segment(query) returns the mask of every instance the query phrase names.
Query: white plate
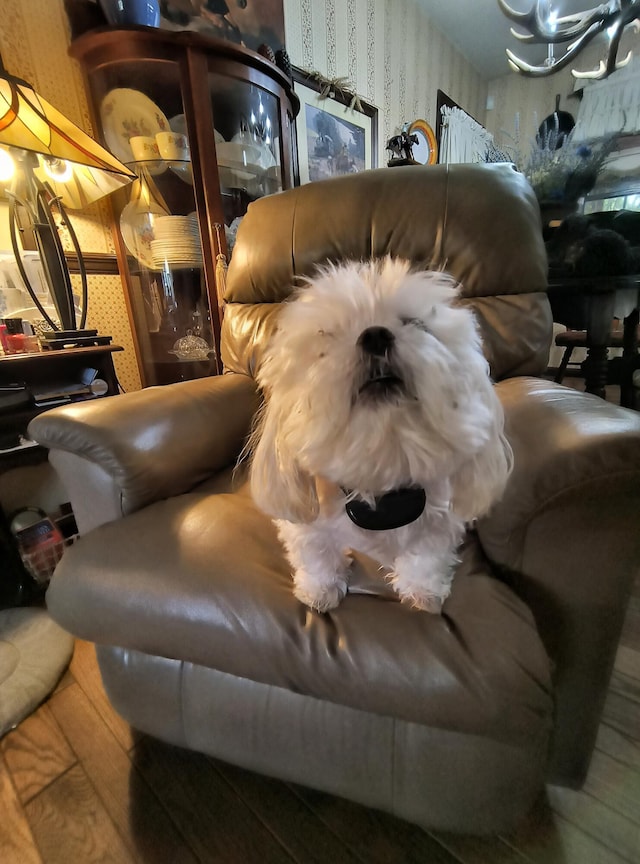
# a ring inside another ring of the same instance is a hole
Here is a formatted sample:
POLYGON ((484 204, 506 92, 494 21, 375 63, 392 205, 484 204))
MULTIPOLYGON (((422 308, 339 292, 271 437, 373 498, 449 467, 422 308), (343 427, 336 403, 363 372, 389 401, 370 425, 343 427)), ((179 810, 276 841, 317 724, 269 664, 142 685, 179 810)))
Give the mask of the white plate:
POLYGON ((194 212, 187 215, 177 215, 169 214, 158 218, 158 227, 163 230, 169 229, 180 230, 188 229, 197 232, 198 228, 197 216, 194 212))
POLYGON ((117 88, 110 91, 103 99, 100 108, 100 115, 106 143, 114 155, 123 162, 129 163, 135 160, 128 141, 131 137, 143 135, 153 137, 159 132, 171 130, 169 122, 164 114, 152 100, 140 91, 128 88, 117 88))
MULTIPOLYGON (((257 164, 264 169, 268 169, 276 165, 276 159, 268 146, 262 140, 255 140, 244 132, 240 132, 233 136, 232 143, 237 143, 244 147, 250 147, 258 152, 252 156, 251 161, 257 164)), ((230 157, 234 159, 239 157, 230 157)))
POLYGON ((182 162, 174 161, 169 163, 170 170, 174 172, 181 180, 191 185, 193 184, 193 171, 191 162, 181 161, 182 162))
MULTIPOLYGON (((168 164, 171 170, 186 183, 193 184, 193 170, 190 162, 183 162, 175 161, 168 164)), ((172 131, 184 135, 188 137, 186 119, 184 114, 179 114, 169 119, 169 124, 172 131)), ((221 133, 214 129, 214 134, 216 143, 224 142, 225 140, 221 133)))
POLYGON ((260 155, 260 151, 257 146, 238 142, 219 142, 216 146, 216 153, 218 165, 234 168, 238 167, 242 168, 251 165, 258 165, 260 155))
POLYGON ((174 133, 182 134, 188 137, 186 119, 184 114, 179 114, 169 119, 169 124, 171 131, 176 132, 174 133))
POLYGON ((129 203, 123 209, 120 222, 120 228, 125 245, 130 253, 141 263, 149 269, 155 269, 154 261, 151 250, 151 243, 153 239, 153 217, 151 213, 137 210, 135 204, 129 203))
MULTIPOLYGON (((184 135, 188 137, 188 133, 185 115, 183 114, 179 114, 169 119, 169 124, 172 131, 184 135)), ((214 129, 214 135, 216 143, 225 141, 224 137, 218 130, 214 129)))
POLYGON ((149 269, 156 269, 152 248, 152 243, 154 239, 154 221, 156 216, 166 216, 166 211, 155 202, 151 202, 147 208, 143 208, 138 201, 132 201, 124 207, 120 217, 120 228, 125 245, 130 253, 141 263, 149 269))
POLYGON ((218 163, 219 167, 229 169, 239 178, 246 180, 255 180, 263 175, 263 170, 258 164, 246 163, 230 160, 225 160, 218 163))

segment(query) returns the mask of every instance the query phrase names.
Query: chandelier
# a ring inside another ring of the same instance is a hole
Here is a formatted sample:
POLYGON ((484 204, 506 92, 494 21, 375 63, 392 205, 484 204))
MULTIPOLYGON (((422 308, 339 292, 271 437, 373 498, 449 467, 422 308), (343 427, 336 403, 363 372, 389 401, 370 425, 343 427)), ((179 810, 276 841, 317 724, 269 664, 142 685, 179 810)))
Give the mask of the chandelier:
POLYGON ((640 0, 612 0, 581 12, 558 17, 552 13, 550 0, 537 0, 528 12, 520 12, 513 9, 503 0, 497 0, 500 10, 526 33, 511 28, 512 35, 523 43, 534 44, 546 43, 549 47, 548 56, 541 65, 533 65, 518 57, 510 49, 506 50, 509 64, 513 70, 530 77, 543 77, 554 73, 568 66, 586 46, 600 33, 606 30, 609 37, 606 62, 602 59, 597 68, 587 71, 570 70, 575 78, 604 79, 616 70, 628 64, 632 55, 631 51, 622 59, 617 59, 621 38, 626 28, 632 24, 638 31, 640 16, 640 0), (566 45, 566 52, 559 58, 554 57, 553 45, 566 45))

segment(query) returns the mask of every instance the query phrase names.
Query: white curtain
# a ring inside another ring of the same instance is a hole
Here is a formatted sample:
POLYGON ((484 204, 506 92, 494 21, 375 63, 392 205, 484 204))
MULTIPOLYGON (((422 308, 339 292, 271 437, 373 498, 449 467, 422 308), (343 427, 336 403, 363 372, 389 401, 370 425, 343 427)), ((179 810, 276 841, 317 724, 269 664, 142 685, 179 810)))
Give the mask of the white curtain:
POLYGON ((581 141, 613 134, 640 132, 640 63, 634 59, 629 65, 617 71, 608 78, 585 86, 579 109, 573 136, 573 141, 581 141))
POLYGON ((461 109, 444 106, 441 108, 442 122, 439 162, 444 164, 457 163, 471 163, 487 161, 487 154, 493 147, 494 137, 481 125, 461 109))

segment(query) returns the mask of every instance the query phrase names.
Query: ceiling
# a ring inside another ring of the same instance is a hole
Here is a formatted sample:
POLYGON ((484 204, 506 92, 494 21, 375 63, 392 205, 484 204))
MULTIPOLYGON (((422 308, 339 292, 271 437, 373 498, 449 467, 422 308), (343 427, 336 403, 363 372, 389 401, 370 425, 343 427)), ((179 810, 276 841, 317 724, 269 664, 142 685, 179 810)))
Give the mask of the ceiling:
MULTIPOLYGON (((510 70, 506 57, 505 50, 508 46, 514 53, 530 62, 541 62, 547 54, 546 45, 524 46, 510 34, 511 22, 501 11, 496 0, 417 0, 428 16, 469 61, 485 79, 489 79, 509 74, 510 70)), ((552 7, 559 16, 593 7, 598 4, 593 0, 553 0, 552 7)), ((535 0, 508 0, 510 6, 521 12, 532 8, 535 0)), ((556 56, 562 55, 562 48, 558 46, 556 56)))

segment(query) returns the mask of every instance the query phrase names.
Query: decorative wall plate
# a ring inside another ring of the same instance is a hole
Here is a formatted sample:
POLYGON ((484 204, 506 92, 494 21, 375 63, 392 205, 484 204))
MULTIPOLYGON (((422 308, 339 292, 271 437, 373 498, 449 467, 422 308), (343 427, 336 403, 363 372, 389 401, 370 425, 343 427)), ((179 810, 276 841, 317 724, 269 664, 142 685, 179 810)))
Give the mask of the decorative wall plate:
POLYGON ((146 172, 142 171, 138 180, 134 182, 131 188, 131 200, 122 210, 119 221, 122 238, 127 249, 139 262, 149 269, 156 269, 152 247, 152 243, 155 238, 154 227, 155 217, 166 216, 170 213, 164 199, 158 201, 159 193, 146 172))
MULTIPOLYGON (((179 114, 169 119, 169 124, 172 131, 188 136, 186 118, 184 114, 179 114)), ((225 141, 224 137, 218 130, 214 129, 214 135, 216 143, 225 141)))
POLYGON ((418 119, 411 124, 408 131, 410 135, 415 134, 418 139, 418 144, 413 146, 412 151, 413 159, 421 164, 428 165, 435 164, 437 160, 438 151, 436 139, 433 129, 425 120, 418 119))
POLYGON ((172 131, 178 133, 183 134, 188 136, 187 124, 186 123, 186 118, 184 114, 179 114, 169 119, 169 124, 172 131))
POLYGON ((153 237, 153 216, 150 212, 137 211, 135 203, 129 203, 123 209, 120 221, 120 228, 126 248, 139 262, 149 269, 155 269, 155 265, 151 245, 153 237))
POLYGON ((103 98, 100 108, 100 114, 105 140, 112 153, 124 163, 131 163, 135 159, 129 143, 130 138, 136 136, 148 136, 154 138, 158 132, 171 131, 170 123, 159 107, 148 97, 140 91, 128 88, 114 88, 103 98))

